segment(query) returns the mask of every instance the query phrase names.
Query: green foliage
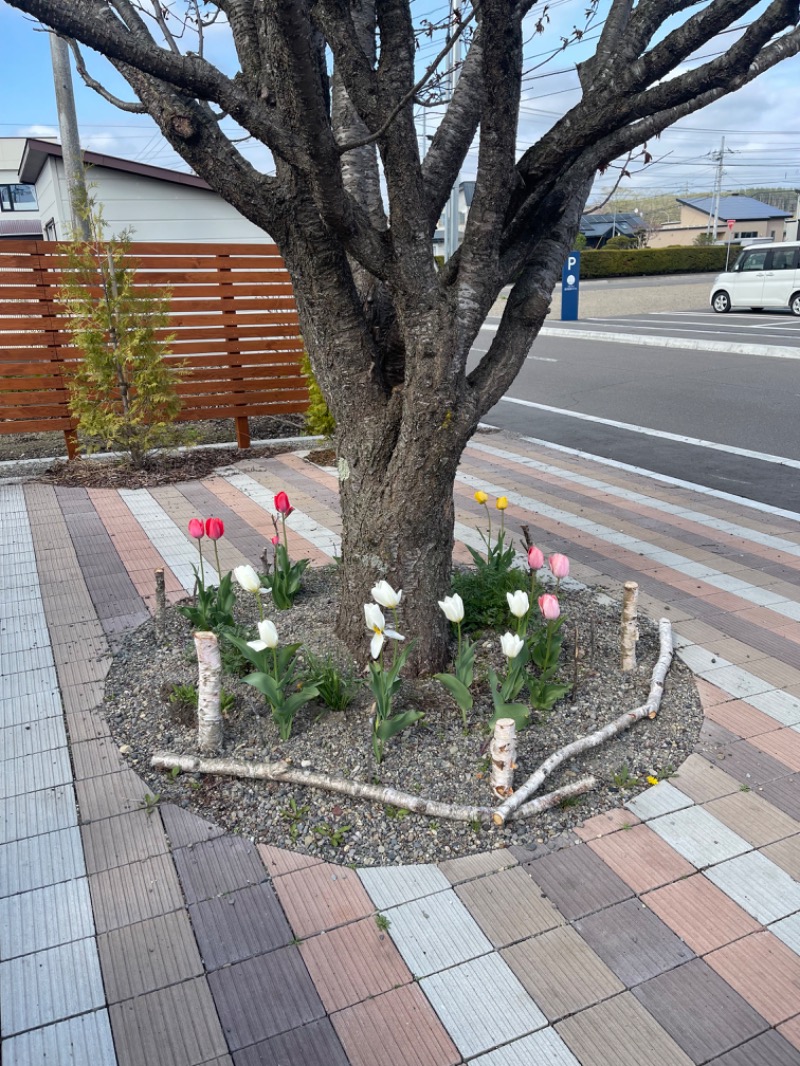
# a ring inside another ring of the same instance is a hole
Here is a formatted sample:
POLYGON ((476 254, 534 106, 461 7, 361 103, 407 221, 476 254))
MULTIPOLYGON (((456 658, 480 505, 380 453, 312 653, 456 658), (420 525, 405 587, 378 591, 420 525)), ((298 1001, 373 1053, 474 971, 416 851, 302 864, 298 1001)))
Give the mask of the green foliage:
POLYGON ((706 247, 711 246, 715 243, 715 239, 711 233, 700 233, 695 238, 692 245, 699 247, 706 247))
POLYGON ((331 655, 321 658, 307 652, 307 680, 318 689, 319 697, 325 705, 333 711, 344 712, 354 699, 359 683, 357 678, 349 671, 342 669, 331 655))
POLYGON ((370 660, 368 684, 375 699, 375 715, 373 727, 373 750, 378 763, 382 762, 386 741, 424 717, 422 713, 414 710, 392 713, 392 702, 401 684, 400 673, 406 662, 414 643, 395 655, 391 668, 385 668, 382 661, 370 660))
POLYGON ((529 680, 528 686, 530 703, 533 708, 540 711, 549 712, 557 701, 570 691, 572 685, 555 682, 553 679, 557 671, 563 637, 561 633, 563 616, 553 621, 549 621, 535 631, 529 638, 530 657, 538 671, 537 675, 529 680))
POLYGON ((194 710, 197 706, 198 696, 196 687, 192 684, 174 684, 171 689, 168 698, 168 702, 177 709, 182 710, 186 708, 194 710))
POLYGON ((439 673, 434 675, 447 689, 461 710, 464 730, 467 731, 467 713, 472 709, 473 701, 471 689, 474 679, 474 666, 476 654, 476 645, 465 639, 462 635, 462 623, 457 621, 458 649, 455 661, 453 674, 439 673))
POLYGON ((290 738, 295 715, 300 708, 318 695, 318 689, 312 684, 306 684, 300 672, 297 654, 300 644, 294 644, 258 651, 250 647, 245 640, 229 631, 224 631, 224 638, 238 648, 243 657, 257 669, 244 678, 245 683, 251 685, 264 695, 278 729, 280 738, 285 741, 290 738))
POLYGON ((612 779, 615 787, 621 789, 625 789, 635 787, 638 783, 639 779, 631 774, 627 763, 623 763, 614 774, 612 779))
POLYGON ((639 247, 639 241, 634 237, 629 237, 621 234, 617 234, 607 240, 603 246, 604 249, 612 250, 617 249, 630 249, 639 247))
POLYGON ((89 452, 104 447, 125 452, 133 466, 142 467, 152 449, 178 444, 185 436, 173 425, 182 405, 176 389, 182 368, 167 359, 172 338, 163 339, 158 335, 168 326, 169 294, 148 292, 136 283, 136 267, 130 258, 131 243, 128 234, 106 241, 101 214, 90 204, 87 209, 93 239, 61 247, 65 260, 59 296, 68 313, 68 328, 73 344, 82 358, 68 370, 69 406, 89 452))
POLYGON ((289 821, 289 834, 293 842, 296 841, 299 835, 300 827, 310 809, 308 805, 299 806, 294 798, 290 797, 287 806, 281 809, 279 813, 283 819, 289 821))
POLYGON ((587 239, 585 234, 579 232, 574 240, 573 245, 574 249, 581 251, 585 250, 587 247, 587 239))
POLYGON ((262 576, 262 584, 271 590, 273 603, 280 610, 290 609, 302 583, 302 576, 309 564, 309 560, 305 558, 292 564, 285 544, 280 543, 275 546, 275 558, 272 572, 262 576))
POLYGON ((223 673, 235 677, 241 678, 251 669, 251 664, 241 652, 238 646, 226 638, 227 633, 246 641, 246 630, 241 625, 235 625, 221 630, 218 635, 223 638, 220 642, 220 654, 223 673))
POLYGON ((309 405, 305 415, 305 423, 308 433, 332 437, 336 429, 336 422, 327 405, 312 369, 308 354, 304 353, 301 363, 301 374, 307 378, 309 397, 309 405))
POLYGON ((221 578, 218 586, 206 586, 200 573, 195 569, 196 583, 195 605, 183 605, 178 608, 179 612, 188 619, 195 630, 219 633, 225 630, 234 628, 233 608, 235 601, 235 594, 232 587, 232 575, 230 571, 221 578))
POLYGON ((529 581, 523 570, 515 569, 493 571, 485 567, 477 569, 453 572, 451 591, 460 595, 463 601, 465 614, 463 625, 466 631, 471 632, 487 628, 496 629, 505 625, 508 613, 506 593, 528 589, 529 581))
POLYGON ((337 828, 332 827, 326 823, 322 823, 312 828, 312 832, 318 836, 327 838, 328 842, 333 848, 337 849, 342 846, 345 837, 352 827, 348 825, 341 826, 337 828))
MULTIPOLYGON (((585 279, 624 276, 639 276, 687 273, 720 272, 725 268, 727 244, 708 247, 639 248, 627 250, 588 250, 581 255, 581 277, 585 279)), ((741 248, 737 243, 730 246, 730 260, 732 263, 741 248)))
POLYGON ((382 913, 377 913, 375 916, 375 921, 378 929, 383 933, 388 932, 392 921, 382 913))

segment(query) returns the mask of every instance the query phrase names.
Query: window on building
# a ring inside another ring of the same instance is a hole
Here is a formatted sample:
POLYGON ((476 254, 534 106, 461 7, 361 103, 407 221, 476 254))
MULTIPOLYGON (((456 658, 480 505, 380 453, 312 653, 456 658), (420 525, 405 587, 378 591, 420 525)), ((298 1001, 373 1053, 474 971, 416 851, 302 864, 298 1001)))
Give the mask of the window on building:
POLYGON ((740 232, 734 232, 734 239, 740 239, 755 238, 759 236, 758 231, 742 231, 740 232))
POLYGON ((44 239, 51 241, 56 241, 57 237, 56 224, 54 218, 52 218, 45 224, 44 231, 44 239))
POLYGON ((5 184, 0 186, 0 208, 4 211, 34 211, 38 209, 34 185, 24 184, 5 184))

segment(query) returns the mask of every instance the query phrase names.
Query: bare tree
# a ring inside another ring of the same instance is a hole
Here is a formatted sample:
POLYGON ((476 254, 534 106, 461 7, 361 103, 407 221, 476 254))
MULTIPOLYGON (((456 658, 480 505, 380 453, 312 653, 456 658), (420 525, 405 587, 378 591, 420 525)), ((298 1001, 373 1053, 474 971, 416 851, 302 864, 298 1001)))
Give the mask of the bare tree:
MULTIPOLYGON (((525 32, 547 14, 531 0, 465 0, 460 31, 467 40, 460 77, 423 162, 414 123, 414 105, 439 78, 445 55, 426 72, 420 69, 410 0, 6 0, 60 33, 108 57, 179 155, 222 196, 278 243, 293 280, 305 343, 338 427, 338 446, 348 475, 340 487, 343 522, 342 604, 337 630, 354 649, 363 647, 363 603, 375 578, 384 577, 406 592, 404 618, 408 633, 418 637, 416 665, 440 668, 446 648, 446 621, 435 606, 449 584, 454 522, 452 491, 459 457, 481 418, 508 390, 543 322, 596 172, 685 116, 737 89, 800 49, 797 0, 604 0, 605 18, 594 55, 578 67, 582 98, 532 147, 519 154, 516 148, 525 32), (466 154, 477 137, 478 158, 475 190, 461 248, 439 271, 431 245, 435 227, 466 154), (275 175, 258 172, 220 127, 226 116, 273 153, 275 175), (466 370, 469 351, 500 289, 513 286, 492 344, 473 370, 466 370), (202 48, 212 20, 232 38, 239 69, 232 76, 210 62, 202 48), (689 59, 713 42, 708 58, 689 59)), ((108 100, 125 105, 92 78, 88 81, 108 100)))

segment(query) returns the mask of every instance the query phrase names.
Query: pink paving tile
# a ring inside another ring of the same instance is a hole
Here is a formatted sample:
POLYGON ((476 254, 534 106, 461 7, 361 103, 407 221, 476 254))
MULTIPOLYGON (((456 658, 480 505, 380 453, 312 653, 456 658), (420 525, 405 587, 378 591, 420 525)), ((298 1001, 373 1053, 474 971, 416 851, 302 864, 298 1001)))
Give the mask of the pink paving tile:
POLYGON ((753 736, 750 742, 764 752, 770 755, 795 771, 800 771, 800 733, 788 728, 781 728, 771 732, 753 736))
POLYGON ((730 694, 725 692, 716 686, 701 678, 695 678, 695 683, 704 710, 711 706, 728 702, 731 700, 730 694))
POLYGON ((780 727, 776 720, 762 713, 741 700, 732 700, 726 703, 715 704, 704 708, 704 712, 707 717, 745 739, 776 730, 780 727))
POLYGON ((800 1049, 800 1015, 785 1023, 779 1026, 777 1031, 790 1043, 796 1048, 800 1049))
POLYGON ((800 1013, 800 957, 768 931, 755 933, 707 955, 705 961, 772 1025, 777 1025, 800 1013))
POLYGON ((274 881, 276 890, 296 936, 301 939, 373 914, 375 909, 354 870, 326 863, 321 863, 306 869, 278 877, 274 881))
POLYGON ((269 874, 274 877, 296 872, 321 863, 321 859, 265 844, 258 844, 258 850, 269 874))
POLYGON ((731 942, 761 929, 760 925, 741 908, 702 875, 697 874, 644 895, 643 901, 650 908, 699 955, 703 955, 731 942))
POLYGON ((645 825, 638 825, 628 830, 624 830, 599 839, 589 841, 588 846, 624 881, 638 894, 675 881, 694 872, 694 867, 670 847, 654 832, 645 825))
POLYGON ((412 976, 388 934, 379 930, 374 918, 370 917, 305 940, 300 946, 301 953, 326 1010, 332 1013, 412 981, 412 976))
POLYGON ((580 826, 574 829, 575 834, 584 841, 591 841, 607 835, 639 824, 639 820, 633 813, 622 808, 616 808, 589 819, 580 826))

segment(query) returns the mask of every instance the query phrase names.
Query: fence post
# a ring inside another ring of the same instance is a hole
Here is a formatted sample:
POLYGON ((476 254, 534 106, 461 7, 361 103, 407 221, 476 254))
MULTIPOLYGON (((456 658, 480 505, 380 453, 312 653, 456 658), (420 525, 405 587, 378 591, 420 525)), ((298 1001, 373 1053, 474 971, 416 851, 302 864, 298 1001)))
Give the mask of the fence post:
MULTIPOLYGON (((68 388, 62 368, 65 361, 62 349, 64 332, 59 326, 53 294, 59 285, 55 278, 55 267, 48 268, 44 260, 44 242, 35 241, 35 265, 36 286, 44 293, 44 318, 48 325, 44 331, 49 341, 48 345, 52 350, 53 376, 59 379, 65 394, 65 404, 70 426, 63 430, 68 459, 72 461, 80 457, 77 433, 77 424, 69 411, 68 388)), ((58 246, 56 242, 48 242, 54 254, 58 246)))
MULTIPOLYGON (((235 314, 236 310, 235 301, 235 293, 233 286, 231 258, 228 252, 217 255, 220 286, 223 314, 235 314)), ((248 416, 234 416, 236 434, 237 448, 244 450, 249 448, 251 443, 249 420, 248 416)), ((237 363, 232 360, 230 364, 231 369, 241 369, 241 362, 237 363)), ((246 390, 232 388, 232 394, 246 393, 246 390)), ((225 324, 224 331, 227 336, 229 327, 225 324)), ((232 339, 236 340, 236 336, 232 335, 232 339)))

